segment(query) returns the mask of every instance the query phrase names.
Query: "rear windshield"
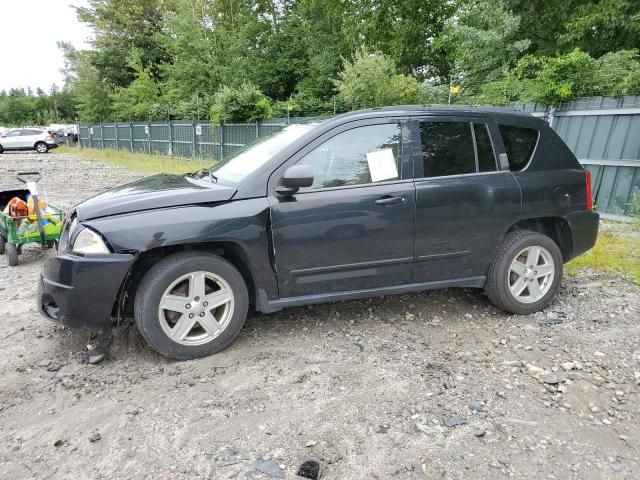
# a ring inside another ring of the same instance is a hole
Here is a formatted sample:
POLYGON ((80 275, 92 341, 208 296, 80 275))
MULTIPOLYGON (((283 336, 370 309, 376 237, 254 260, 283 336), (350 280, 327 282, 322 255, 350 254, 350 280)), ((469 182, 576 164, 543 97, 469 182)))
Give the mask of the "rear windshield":
POLYGON ((524 127, 508 125, 499 125, 499 129, 501 133, 508 158, 510 171, 520 171, 527 165, 532 155, 537 143, 539 134, 538 130, 524 127))

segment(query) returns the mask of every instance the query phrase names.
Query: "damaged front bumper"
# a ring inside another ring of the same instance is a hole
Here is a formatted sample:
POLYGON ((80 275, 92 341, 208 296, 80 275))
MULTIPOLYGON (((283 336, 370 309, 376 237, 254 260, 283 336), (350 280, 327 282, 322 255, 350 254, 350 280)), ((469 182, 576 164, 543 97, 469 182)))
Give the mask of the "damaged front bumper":
POLYGON ((111 326, 113 321, 112 314, 121 286, 135 259, 134 255, 122 254, 112 254, 85 256, 79 256, 71 254, 64 254, 47 260, 40 278, 38 290, 38 309, 42 315, 49 319, 71 327, 82 327, 100 329, 111 326))

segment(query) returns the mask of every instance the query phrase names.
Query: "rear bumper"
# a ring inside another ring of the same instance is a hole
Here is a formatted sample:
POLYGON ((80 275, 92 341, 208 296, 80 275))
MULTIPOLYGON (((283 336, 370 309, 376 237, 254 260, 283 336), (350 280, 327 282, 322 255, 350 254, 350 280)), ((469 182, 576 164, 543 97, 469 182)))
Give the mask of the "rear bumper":
POLYGON ((134 260, 133 255, 115 254, 87 257, 65 254, 47 260, 40 278, 38 292, 38 309, 43 316, 49 319, 71 327, 84 327, 98 329, 109 327, 112 323, 112 310, 122 284, 134 260))
POLYGON ((599 214, 592 212, 577 212, 569 215, 566 218, 571 228, 572 236, 572 245, 571 258, 575 257, 587 251, 593 247, 597 238, 599 227, 599 214))

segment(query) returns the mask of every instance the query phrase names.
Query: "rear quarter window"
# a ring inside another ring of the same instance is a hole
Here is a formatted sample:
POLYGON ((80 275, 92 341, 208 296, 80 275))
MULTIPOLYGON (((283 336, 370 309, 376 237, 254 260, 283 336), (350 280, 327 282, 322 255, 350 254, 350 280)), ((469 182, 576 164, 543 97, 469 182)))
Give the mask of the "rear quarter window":
POLYGON ((525 127, 509 125, 499 125, 499 129, 502 137, 508 158, 510 171, 520 171, 528 164, 535 149, 539 136, 538 130, 525 127))

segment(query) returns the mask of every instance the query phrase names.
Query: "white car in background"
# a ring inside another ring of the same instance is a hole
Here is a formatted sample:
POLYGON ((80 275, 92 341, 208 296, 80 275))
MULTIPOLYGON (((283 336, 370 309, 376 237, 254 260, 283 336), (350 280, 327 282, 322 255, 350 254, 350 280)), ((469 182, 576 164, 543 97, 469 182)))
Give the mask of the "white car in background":
POLYGON ((0 135, 0 154, 5 151, 16 150, 34 150, 40 153, 47 153, 50 149, 58 147, 58 145, 55 133, 47 130, 32 128, 22 128, 18 129, 12 129, 7 131, 0 135))

